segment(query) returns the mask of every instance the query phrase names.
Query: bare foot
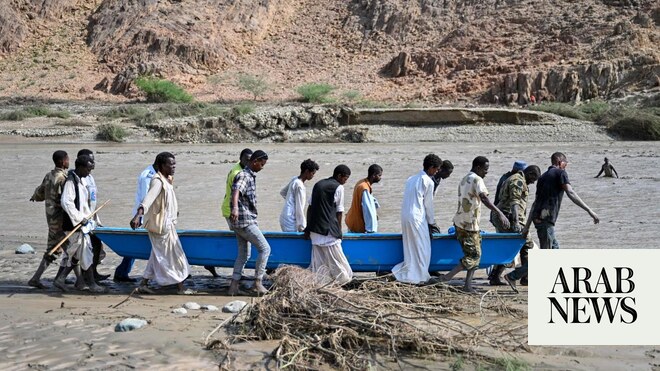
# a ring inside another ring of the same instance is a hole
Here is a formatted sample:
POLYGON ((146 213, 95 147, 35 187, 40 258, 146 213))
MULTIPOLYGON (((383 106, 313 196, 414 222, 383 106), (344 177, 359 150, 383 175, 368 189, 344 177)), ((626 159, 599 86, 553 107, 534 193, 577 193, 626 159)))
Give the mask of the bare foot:
POLYGON ((253 288, 256 293, 260 295, 263 295, 267 293, 268 291, 263 285, 261 281, 255 281, 254 288, 253 288))
POLYGON ((155 294, 155 292, 151 289, 146 286, 146 285, 142 285, 138 287, 138 292, 144 294, 155 294))
POLYGON ((45 289, 48 288, 44 285, 38 280, 34 280, 30 279, 32 280, 28 281, 28 285, 34 287, 41 289, 45 289))
POLYGON ((233 279, 228 290, 228 295, 230 296, 234 296, 238 294, 239 290, 239 282, 233 279))
POLYGON ((63 292, 69 292, 69 289, 64 282, 57 280, 56 279, 53 283, 54 286, 59 289, 63 292))

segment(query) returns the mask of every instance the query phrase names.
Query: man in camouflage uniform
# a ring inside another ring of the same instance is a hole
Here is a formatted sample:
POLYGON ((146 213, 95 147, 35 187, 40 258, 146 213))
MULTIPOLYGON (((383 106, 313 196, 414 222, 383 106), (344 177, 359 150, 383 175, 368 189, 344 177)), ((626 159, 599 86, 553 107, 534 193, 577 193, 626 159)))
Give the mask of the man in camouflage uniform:
POLYGON ((65 236, 63 229, 63 221, 64 213, 60 201, 64 183, 65 183, 69 166, 69 159, 68 154, 64 151, 58 150, 53 153, 52 158, 55 165, 55 168, 46 174, 40 186, 35 189, 30 201, 35 202, 45 201, 45 209, 48 228, 48 232, 47 249, 37 270, 31 279, 29 280, 28 285, 43 289, 46 287, 39 280, 49 264, 57 258, 53 255, 48 255, 48 252, 58 244, 65 236))
MULTIPOLYGON (((526 209, 528 198, 529 190, 528 186, 536 182, 540 175, 540 167, 533 165, 529 165, 522 171, 518 170, 509 176, 502 186, 498 199, 499 199, 497 206, 507 217, 510 222, 510 228, 504 228, 496 216, 491 214, 491 221, 498 233, 520 233, 524 227, 526 222, 526 209)), ((501 281, 501 275, 505 269, 505 265, 496 265, 491 272, 489 276, 489 281, 490 285, 508 285, 501 281)), ((530 236, 528 235, 525 243, 520 251, 521 264, 527 264, 528 250, 533 247, 533 242, 530 236)), ((526 274, 521 280, 521 284, 526 285, 527 281, 526 274)))
POLYGON ((458 204, 457 211, 453 219, 457 238, 465 255, 460 261, 449 273, 440 277, 440 281, 448 281, 459 272, 465 269, 467 271, 463 291, 470 293, 476 293, 472 286, 472 279, 475 270, 479 267, 481 255, 481 240, 479 223, 482 204, 497 214, 503 226, 509 228, 509 222, 505 215, 488 199, 488 192, 483 179, 489 171, 489 160, 482 156, 477 156, 472 163, 472 170, 460 181, 458 189, 458 204))

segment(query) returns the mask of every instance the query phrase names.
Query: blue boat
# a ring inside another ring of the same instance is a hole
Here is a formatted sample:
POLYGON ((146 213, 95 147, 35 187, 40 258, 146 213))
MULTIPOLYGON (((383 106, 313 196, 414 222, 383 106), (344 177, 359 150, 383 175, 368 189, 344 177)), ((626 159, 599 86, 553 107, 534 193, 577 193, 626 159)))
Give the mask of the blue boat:
MULTIPOLYGON (((348 233, 344 235, 342 244, 343 250, 354 272, 374 272, 391 270, 393 266, 403 261, 403 248, 401 234, 387 233, 368 234, 348 233)), ((210 230, 178 230, 178 234, 190 265, 225 267, 233 267, 237 254, 237 245, 234 233, 230 231, 210 230)), ((267 268, 276 268, 283 264, 308 267, 311 259, 311 241, 303 239, 303 234, 298 232, 263 232, 271 247, 271 254, 269 258, 267 268)), ((146 231, 142 229, 100 227, 93 232, 117 254, 123 257, 146 260, 150 257, 151 244, 146 231)), ((512 262, 526 240, 520 234, 508 233, 494 233, 482 232, 482 254, 480 269, 496 264, 506 264, 512 262)), ((434 234, 432 241, 432 249, 430 271, 444 271, 452 269, 463 256, 460 245, 455 236, 448 234, 434 234)), ((254 268, 257 253, 254 248, 246 267, 254 268)))

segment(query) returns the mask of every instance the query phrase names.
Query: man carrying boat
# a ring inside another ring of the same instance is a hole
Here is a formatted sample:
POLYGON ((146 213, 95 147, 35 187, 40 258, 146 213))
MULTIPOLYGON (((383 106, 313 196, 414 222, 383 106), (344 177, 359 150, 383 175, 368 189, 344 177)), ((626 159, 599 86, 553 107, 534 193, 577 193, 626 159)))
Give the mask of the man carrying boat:
POLYGON ((236 295, 239 290, 239 283, 246 263, 250 256, 250 248, 248 242, 254 245, 258 252, 255 270, 255 280, 254 289, 259 294, 265 294, 267 291, 262 282, 265 274, 265 269, 270 253, 270 246, 258 227, 257 218, 256 177, 257 173, 263 169, 267 162, 268 156, 264 151, 258 150, 251 155, 248 165, 235 176, 232 188, 231 203, 230 226, 237 236, 238 252, 228 293, 230 295, 236 295))
MULTIPOLYGON (((64 212, 61 206, 61 196, 64 183, 65 183, 69 166, 69 159, 68 154, 64 151, 58 150, 53 153, 52 158, 55 168, 45 175, 40 186, 35 189, 30 201, 45 201, 45 210, 48 229, 47 249, 43 257, 37 270, 28 282, 28 285, 42 289, 46 288, 40 281, 42 275, 47 267, 56 259, 56 255, 49 255, 48 252, 58 244, 65 236, 63 229, 63 224, 64 212)), ((62 269, 57 273, 61 273, 62 269)))
POLYGON ((472 163, 472 169, 461 181, 458 188, 458 204, 457 211, 453 219, 457 238, 462 248, 464 255, 460 262, 449 273, 439 278, 443 281, 448 281, 459 272, 465 268, 467 271, 463 290, 469 293, 477 293, 472 287, 472 279, 474 272, 479 266, 481 255, 481 239, 479 223, 482 203, 497 213, 503 228, 510 228, 509 220, 488 198, 488 191, 483 180, 489 170, 489 162, 487 158, 482 156, 477 156, 472 163))
MULTIPOLYGON (((552 166, 539 178, 536 193, 536 197, 531 209, 529 217, 522 232, 523 236, 527 236, 532 221, 536 229, 541 249, 555 249, 560 247, 555 235, 554 228, 559 212, 564 192, 570 200, 584 210, 592 217, 594 224, 599 224, 599 217, 581 199, 573 189, 568 178, 568 174, 565 170, 568 164, 567 158, 562 152, 554 152, 551 157, 552 166)), ((525 264, 503 277, 509 283, 513 291, 517 292, 516 282, 527 274, 528 266, 525 264)))
POLYGON ((306 189, 303 182, 312 179, 319 168, 318 164, 310 159, 307 159, 300 164, 300 175, 292 178, 280 191, 280 195, 284 198, 285 202, 283 209, 280 215, 280 225, 283 232, 303 232, 307 224, 305 212, 305 207, 307 202, 306 195, 306 189))
POLYGON ((359 233, 376 233, 378 230, 377 208, 380 206, 372 194, 372 185, 379 182, 382 176, 382 167, 376 164, 372 164, 368 169, 368 176, 357 183, 354 188, 351 205, 346 218, 346 224, 350 232, 359 233))
MULTIPOLYGON (((102 275, 98 273, 97 268, 106 255, 104 250, 102 241, 91 231, 89 235, 94 255, 92 267, 93 275, 95 281, 102 281, 108 278, 110 275, 102 275)), ((95 211, 98 197, 98 189, 94 178, 90 171, 90 175, 81 179, 88 191, 90 206, 90 210, 95 211)), ((92 172, 95 168, 95 157, 93 152, 88 149, 81 149, 77 154, 77 156, 86 155, 90 157, 92 165, 92 172)), ((98 213, 93 218, 97 226, 101 226, 100 217, 98 213)))
POLYGON ((337 285, 343 285, 351 281, 353 272, 342 250, 342 218, 344 210, 344 185, 349 178, 351 173, 347 165, 339 165, 334 169, 332 177, 317 182, 314 186, 308 212, 308 223, 305 233, 305 238, 311 239, 312 247, 310 270, 320 277, 322 283, 333 283, 337 285))
POLYGON ((178 294, 187 295, 196 293, 192 290, 184 288, 184 281, 188 278, 190 267, 182 247, 176 228, 178 217, 178 204, 173 185, 173 178, 176 168, 175 156, 168 152, 160 152, 155 159, 155 166, 158 171, 152 178, 147 194, 141 201, 136 213, 130 223, 131 228, 135 229, 141 226, 144 218, 144 226, 147 231, 152 247, 148 262, 143 274, 143 278, 138 289, 142 293, 151 294, 155 293, 148 286, 149 280, 154 280, 161 286, 178 285, 178 294))
MULTIPOLYGON (((136 214, 140 204, 147 194, 151 180, 157 173, 155 162, 154 164, 147 166, 138 176, 133 210, 132 215, 136 214)), ((129 277, 130 272, 134 263, 134 258, 124 257, 122 261, 115 271, 113 279, 116 282, 136 282, 137 280, 129 277)))
MULTIPOLYGON (((507 217, 510 222, 510 228, 504 228, 499 221, 495 213, 491 211, 491 221, 495 227, 498 233, 518 233, 524 228, 526 221, 526 209, 529 191, 528 186, 534 183, 539 177, 541 173, 539 167, 535 165, 531 165, 526 167, 523 171, 517 171, 509 176, 502 186, 499 199, 497 206, 507 217)), ((489 285, 507 285, 501 281, 500 277, 505 268, 505 265, 496 265, 489 275, 489 285)), ((528 254, 528 250, 533 247, 533 242, 530 236, 528 235, 525 243, 520 251, 520 258, 523 265, 527 265, 528 254)), ((521 279, 521 284, 527 285, 527 278, 526 276, 521 279)))
POLYGON ((454 167, 452 163, 448 160, 444 160, 439 170, 432 178, 434 185, 434 197, 442 180, 446 179, 453 173, 454 167))
POLYGON ((392 272, 398 281, 416 284, 423 283, 430 279, 429 269, 431 256, 431 233, 438 230, 435 224, 433 200, 434 192, 434 182, 431 178, 437 173, 443 161, 435 154, 429 154, 423 160, 423 170, 408 178, 405 185, 401 210, 401 223, 404 261, 393 267, 392 272))
POLYGON ((91 208, 90 195, 88 188, 82 180, 90 174, 94 166, 92 158, 84 153, 75 160, 75 170, 69 171, 62 193, 61 206, 65 213, 63 227, 64 232, 73 231, 75 226, 82 225, 69 239, 69 243, 64 252, 61 265, 64 271, 55 279, 54 286, 63 291, 68 291, 65 282, 67 275, 73 270, 77 279, 75 286, 79 291, 86 288, 85 281, 89 286, 89 290, 96 293, 104 292, 103 288, 97 285, 93 276, 93 265, 94 255, 89 233, 96 225, 95 220, 86 219, 92 212, 91 208))
MULTIPOLYGON (((246 148, 241 151, 239 157, 239 161, 229 171, 226 178, 226 190, 221 209, 222 215, 227 222, 229 229, 231 229, 231 223, 230 219, 231 209, 231 204, 232 188, 236 175, 244 169, 249 163, 253 150, 246 148)), ((205 269, 209 270, 214 277, 219 277, 214 266, 204 266, 205 269)))

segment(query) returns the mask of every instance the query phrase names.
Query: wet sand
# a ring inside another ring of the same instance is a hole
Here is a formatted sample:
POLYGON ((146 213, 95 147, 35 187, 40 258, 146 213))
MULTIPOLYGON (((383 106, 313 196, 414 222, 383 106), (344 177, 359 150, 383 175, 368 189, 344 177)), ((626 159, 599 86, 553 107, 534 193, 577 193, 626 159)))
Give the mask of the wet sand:
MULTIPOLYGON (((111 293, 104 295, 62 294, 52 289, 41 291, 28 288, 25 283, 36 268, 45 245, 46 229, 43 203, 28 202, 34 189, 52 166, 51 153, 63 148, 72 156, 84 146, 96 152, 97 167, 93 174, 99 187, 99 200, 112 199, 100 215, 105 226, 127 227, 132 207, 137 174, 162 150, 173 152, 177 157, 175 185, 180 208, 179 229, 227 229, 219 211, 226 174, 242 148, 265 149, 271 158, 257 178, 260 226, 265 230, 279 230, 278 216, 283 203, 278 190, 299 171, 299 163, 306 158, 313 158, 322 166, 315 179, 307 183, 308 193, 315 181, 330 176, 335 165, 345 163, 354 171, 347 185, 347 206, 354 183, 365 176, 370 163, 379 163, 384 169, 383 181, 374 187, 374 193, 382 206, 378 213, 382 232, 400 232, 399 216, 403 185, 406 178, 420 170, 424 155, 433 152, 455 164, 455 173, 441 186, 435 201, 437 223, 444 231, 450 226, 456 202, 456 190, 460 179, 469 170, 472 157, 485 154, 492 164, 485 183, 492 193, 500 175, 509 170, 514 160, 521 159, 547 169, 550 153, 560 149, 569 156, 568 171, 573 187, 601 218, 601 224, 593 225, 588 215, 565 198, 556 228, 562 248, 657 248, 660 237, 660 222, 657 218, 657 206, 660 202, 660 176, 645 169, 657 169, 660 164, 660 142, 532 143, 528 144, 468 143, 332 144, 225 144, 209 145, 161 144, 66 144, 30 142, 0 145, 3 160, 0 170, 5 179, 0 185, 3 211, 0 226, 0 314, 0 365, 4 369, 58 369, 68 367, 113 369, 162 367, 194 369, 215 368, 223 360, 202 348, 203 337, 229 314, 196 311, 184 316, 170 314, 171 308, 189 301, 220 306, 233 299, 223 296, 226 279, 213 279, 200 267, 195 267, 193 281, 200 294, 193 297, 171 295, 136 297, 116 308, 109 308, 124 300, 134 286, 107 283, 111 293), (132 333, 113 333, 114 325, 122 319, 133 316, 151 320, 150 326, 132 333), (622 179, 594 179, 605 156, 611 160, 622 179), (30 243, 38 252, 34 255, 14 255, 14 249, 22 243, 30 243)), ((660 351, 652 347, 534 347, 532 354, 515 354, 540 369, 658 368, 660 351)), ((239 369, 264 364, 262 359, 275 345, 270 343, 260 343, 242 347, 232 366, 239 369)), ((100 271, 110 274, 120 259, 110 251, 100 271)), ((144 262, 138 262, 132 273, 137 277, 143 272, 144 262)), ((48 285, 56 270, 52 266, 44 276, 48 285)), ((484 211, 481 228, 492 230, 484 211)), ((479 289, 487 290, 482 272, 479 289)), ((443 367, 434 363, 425 363, 428 368, 443 367)), ((221 269, 222 274, 229 275, 229 269, 221 269)))

